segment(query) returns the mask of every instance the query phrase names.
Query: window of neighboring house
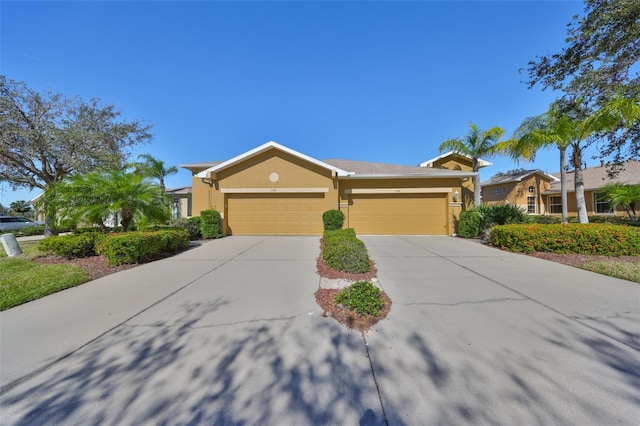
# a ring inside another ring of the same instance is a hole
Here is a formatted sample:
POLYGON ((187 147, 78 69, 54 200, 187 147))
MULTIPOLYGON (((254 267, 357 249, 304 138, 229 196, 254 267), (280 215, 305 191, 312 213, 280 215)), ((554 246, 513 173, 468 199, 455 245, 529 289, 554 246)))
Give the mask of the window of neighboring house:
POLYGON ((549 213, 554 214, 562 214, 562 200, 561 196, 548 196, 548 201, 549 213))
POLYGON ((492 189, 489 190, 489 195, 492 196, 494 195, 494 190, 492 189))
POLYGON ((613 207, 611 206, 609 202, 606 198, 604 193, 593 193, 594 201, 594 213, 599 214, 604 214, 613 213, 614 211, 613 207))
POLYGON ((175 197, 175 198, 172 199, 173 208, 172 206, 172 218, 175 219, 180 218, 180 198, 175 197))
POLYGON ((527 213, 530 214, 536 214, 537 211, 536 206, 536 197, 534 196, 528 196, 527 199, 527 213))
POLYGON ((534 193, 535 191, 535 187, 533 186, 529 186, 528 188, 528 192, 530 193, 534 193))
POLYGON ((505 195, 506 193, 506 189, 504 186, 502 189, 502 195, 505 195))

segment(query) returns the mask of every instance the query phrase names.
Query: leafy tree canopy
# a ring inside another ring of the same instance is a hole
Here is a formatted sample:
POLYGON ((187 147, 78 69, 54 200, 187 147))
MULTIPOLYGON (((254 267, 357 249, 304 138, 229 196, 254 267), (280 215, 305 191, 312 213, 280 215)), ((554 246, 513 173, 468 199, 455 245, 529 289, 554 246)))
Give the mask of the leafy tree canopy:
POLYGON ((23 214, 30 211, 33 207, 24 200, 19 200, 11 203, 10 204, 10 209, 14 212, 20 213, 23 214))
MULTIPOLYGON (((560 52, 539 57, 529 63, 527 70, 529 77, 529 86, 541 85, 544 89, 564 90, 566 100, 579 98, 585 100, 587 106, 596 110, 618 95, 637 103, 640 98, 640 2, 636 0, 585 0, 584 16, 574 16, 572 21, 568 26, 566 45, 560 52)), ((601 147, 601 158, 612 156, 618 162, 631 158, 640 158, 640 127, 637 123, 633 126, 620 126, 603 133, 607 140, 601 147)))
POLYGON ((96 97, 87 102, 77 96, 69 98, 54 92, 39 93, 23 83, 0 76, 0 179, 4 179, 13 187, 45 188, 52 183, 61 181, 67 176, 76 173, 84 173, 96 169, 117 167, 122 164, 130 147, 151 140, 150 127, 136 121, 127 122, 119 119, 120 113, 116 111, 113 105, 102 106, 96 97))

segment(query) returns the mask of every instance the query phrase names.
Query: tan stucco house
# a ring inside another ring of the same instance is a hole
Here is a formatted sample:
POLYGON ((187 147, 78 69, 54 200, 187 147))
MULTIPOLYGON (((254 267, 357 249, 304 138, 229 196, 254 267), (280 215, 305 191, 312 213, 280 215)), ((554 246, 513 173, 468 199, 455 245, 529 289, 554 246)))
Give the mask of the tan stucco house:
MULTIPOLYGON (((588 215, 604 215, 608 214, 617 215, 626 215, 625 210, 619 206, 613 206, 603 198, 602 188, 609 183, 618 183, 634 185, 640 185, 640 161, 628 161, 622 164, 622 170, 613 178, 609 177, 607 165, 603 164, 596 167, 590 167, 583 169, 583 175, 585 194, 585 199, 588 215)), ((546 200, 549 214, 561 214, 562 209, 559 173, 553 175, 559 180, 554 181, 550 186, 543 194, 546 200)), ((567 207, 569 216, 577 216, 577 210, 575 196, 575 190, 574 171, 568 172, 566 176, 567 181, 568 203, 567 207)))
POLYGON ((333 159, 321 161, 274 142, 268 142, 251 150, 225 161, 181 165, 192 172, 192 209, 194 216, 207 209, 217 208, 223 217, 225 235, 319 235, 323 232, 322 213, 330 209, 339 209, 345 213, 345 227, 352 227, 360 234, 421 234, 450 235, 454 233, 454 223, 463 207, 461 195, 468 180, 476 174, 463 169, 464 164, 457 169, 452 162, 450 169, 422 166, 409 166, 333 159))
POLYGON ((165 192, 166 196, 170 199, 171 205, 170 203, 171 217, 172 219, 192 217, 192 188, 189 186, 182 186, 184 187, 171 188, 167 188, 165 192))
POLYGON ((503 204, 507 203, 515 205, 521 208, 529 214, 544 214, 549 213, 546 196, 544 195, 550 188, 559 179, 540 170, 527 170, 522 172, 501 176, 497 176, 481 183, 482 193, 482 202, 485 204, 503 204))

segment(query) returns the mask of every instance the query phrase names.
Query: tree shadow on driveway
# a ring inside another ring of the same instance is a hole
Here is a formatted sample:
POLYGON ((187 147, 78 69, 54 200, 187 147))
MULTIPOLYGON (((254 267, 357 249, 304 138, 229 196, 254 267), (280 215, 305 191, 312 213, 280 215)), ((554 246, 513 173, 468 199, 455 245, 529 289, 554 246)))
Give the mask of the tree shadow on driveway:
POLYGON ((334 423, 385 424, 370 366, 361 336, 319 316, 304 314, 291 317, 249 321, 235 324, 200 324, 199 319, 225 305, 227 301, 219 299, 209 302, 193 303, 182 305, 183 316, 173 324, 131 325, 125 324, 3 395, 0 403, 1 423, 22 425, 43 424, 203 424, 327 424, 334 423))

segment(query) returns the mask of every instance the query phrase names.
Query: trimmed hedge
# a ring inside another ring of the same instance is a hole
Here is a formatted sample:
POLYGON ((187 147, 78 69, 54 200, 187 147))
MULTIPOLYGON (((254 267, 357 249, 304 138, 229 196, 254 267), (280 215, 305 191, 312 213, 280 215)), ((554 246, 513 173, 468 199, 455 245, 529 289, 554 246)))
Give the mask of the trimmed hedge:
POLYGON ((386 303, 382 297, 380 289, 368 281, 360 281, 346 287, 335 296, 334 301, 348 309, 362 314, 366 314, 375 316, 379 316, 381 310, 386 303))
POLYGON ((49 251, 59 256, 67 258, 78 258, 94 256, 97 254, 95 246, 107 236, 98 232, 85 232, 85 233, 62 236, 51 236, 40 241, 38 245, 38 249, 44 251, 49 251))
POLYGON ((21 228, 18 232, 19 235, 24 236, 28 236, 43 235, 44 233, 44 229, 45 229, 44 225, 39 225, 41 226, 30 226, 21 228))
POLYGON ((458 226, 458 236, 465 238, 474 238, 480 235, 481 229, 480 225, 481 221, 480 215, 477 211, 473 210, 467 211, 461 211, 458 226))
POLYGON ((115 265, 141 263, 164 257, 168 254, 175 253, 188 247, 189 243, 189 235, 187 231, 182 229, 173 229, 150 232, 129 232, 110 235, 97 245, 96 249, 99 254, 104 254, 108 260, 110 264, 115 265))
POLYGON ((323 235, 322 254, 324 260, 329 267, 336 270, 349 273, 365 273, 371 270, 371 264, 365 244, 360 240, 356 238, 354 229, 346 229, 344 230, 325 231, 323 235))
POLYGON ((596 255, 619 256, 627 255, 632 256, 640 256, 640 228, 626 226, 602 224, 580 224, 552 225, 529 224, 525 225, 507 225, 494 227, 489 238, 491 244, 495 246, 509 251, 526 253, 535 252, 567 253, 596 255))
POLYGON ((202 238, 201 229, 201 223, 199 215, 198 217, 182 218, 172 219, 169 225, 180 228, 185 229, 189 232, 189 236, 190 240, 198 240, 202 238))
POLYGON ((222 229, 222 221, 220 213, 216 210, 206 210, 201 212, 200 217, 200 224, 201 234, 204 239, 220 238, 223 236, 222 229))
POLYGON ((323 213, 322 217, 324 228, 324 230, 338 230, 342 229, 345 217, 344 213, 340 210, 332 209, 333 210, 328 210, 323 213))

